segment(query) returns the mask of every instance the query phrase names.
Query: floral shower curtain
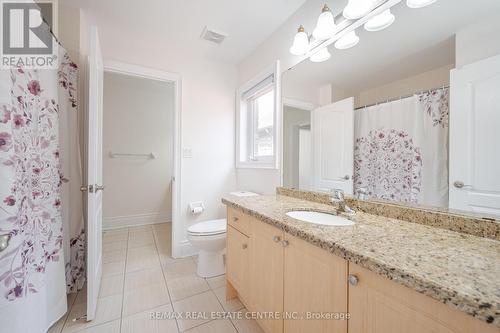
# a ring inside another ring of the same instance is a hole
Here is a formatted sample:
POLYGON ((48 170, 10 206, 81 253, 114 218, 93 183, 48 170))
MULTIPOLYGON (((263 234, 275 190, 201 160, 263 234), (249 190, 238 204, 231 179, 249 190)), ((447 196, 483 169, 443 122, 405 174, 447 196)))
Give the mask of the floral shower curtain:
POLYGON ((360 189, 366 189, 370 198, 443 207, 448 206, 448 128, 449 106, 449 88, 430 91, 407 98, 358 110, 355 116, 354 179, 354 186, 355 194, 360 189))
POLYGON ((0 322, 5 332, 44 332, 67 311, 66 294, 82 287, 85 277, 85 238, 81 195, 79 188, 81 182, 77 122, 77 101, 76 97, 77 67, 69 58, 64 49, 59 47, 59 70, 41 70, 20 68, 0 71, 0 235, 10 239, 8 247, 0 253, 0 322))

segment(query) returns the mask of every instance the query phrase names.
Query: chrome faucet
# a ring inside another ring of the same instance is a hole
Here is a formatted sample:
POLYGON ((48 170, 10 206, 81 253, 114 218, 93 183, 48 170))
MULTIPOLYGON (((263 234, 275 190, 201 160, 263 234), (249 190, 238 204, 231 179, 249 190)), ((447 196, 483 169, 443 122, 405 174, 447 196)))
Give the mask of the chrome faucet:
POLYGON ((332 195, 330 198, 331 203, 336 203, 338 206, 338 212, 341 213, 353 214, 356 212, 345 204, 344 191, 340 189, 332 189, 332 195))
POLYGON ((359 200, 366 200, 368 196, 368 189, 364 187, 357 189, 356 198, 359 200))

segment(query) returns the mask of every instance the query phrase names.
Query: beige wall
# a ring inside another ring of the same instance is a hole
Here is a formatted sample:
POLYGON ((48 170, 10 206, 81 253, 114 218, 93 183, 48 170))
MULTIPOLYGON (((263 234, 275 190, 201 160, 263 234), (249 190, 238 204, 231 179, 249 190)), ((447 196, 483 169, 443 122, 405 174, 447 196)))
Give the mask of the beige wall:
POLYGON ((58 35, 57 37, 72 59, 75 63, 79 64, 80 40, 80 10, 76 8, 63 5, 59 2, 58 13, 58 35))
POLYGON ((159 81, 113 73, 105 72, 104 77, 103 145, 104 163, 103 177, 106 188, 103 201, 104 227, 117 227, 123 224, 137 224, 170 221, 172 196, 171 180, 173 175, 173 125, 175 101, 175 88, 173 83, 159 81), (143 153, 156 152, 157 159, 129 158, 112 158, 108 155, 110 151, 125 153, 143 153))
POLYGON ((459 30, 456 35, 456 58, 457 68, 490 57, 500 54, 500 42, 498 42, 500 34, 500 21, 497 15, 492 17, 483 19, 479 22, 459 30))
POLYGON ((421 73, 417 75, 396 81, 370 89, 361 91, 347 91, 337 88, 332 88, 332 96, 334 96, 334 102, 344 98, 354 96, 355 98, 355 107, 360 107, 365 105, 369 105, 385 101, 391 99, 409 95, 419 91, 431 89, 449 85, 449 71, 454 68, 454 65, 449 65, 421 73))

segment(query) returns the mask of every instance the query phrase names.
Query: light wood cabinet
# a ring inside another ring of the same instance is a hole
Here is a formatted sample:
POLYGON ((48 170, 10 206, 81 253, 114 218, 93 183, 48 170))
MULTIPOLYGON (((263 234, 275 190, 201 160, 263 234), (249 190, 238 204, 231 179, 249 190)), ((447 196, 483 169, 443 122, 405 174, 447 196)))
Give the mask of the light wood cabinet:
POLYGON ((347 332, 347 266, 347 261, 295 237, 285 235, 286 246, 284 254, 285 258, 284 265, 284 311, 288 314, 296 314, 308 320, 284 319, 284 333, 301 333, 306 332, 325 333, 329 332, 342 333, 347 332))
POLYGON ((285 316, 283 320, 262 318, 256 319, 265 333, 301 333, 305 332, 324 333, 452 333, 500 333, 499 329, 453 308, 334 255, 305 241, 287 234, 281 230, 247 215, 229 208, 228 212, 229 224, 227 234, 227 299, 238 296, 250 311, 269 314, 274 313, 285 316), (310 316, 321 314, 335 318, 348 313, 351 319, 315 319, 310 316), (358 279, 352 279, 352 284, 348 284, 348 274, 358 279))
POLYGON ((258 318, 258 323, 266 333, 292 333, 313 332, 317 333, 328 332, 343 333, 347 332, 347 322, 343 320, 311 319, 297 320, 299 316, 333 315, 347 312, 347 261, 333 255, 300 239, 287 235, 281 230, 247 215, 228 209, 228 217, 237 217, 237 226, 249 226, 245 229, 250 237, 244 235, 233 227, 234 223, 229 223, 227 246, 227 278, 231 285, 228 298, 238 295, 249 309, 271 317, 275 313, 279 318, 258 318), (244 251, 241 246, 249 240, 249 245, 244 251))
POLYGON ((349 285, 349 310, 351 317, 348 324, 348 332, 365 333, 482 333, 500 333, 499 329, 485 323, 422 294, 398 284, 350 262, 349 267, 349 273, 357 278, 357 285, 349 285))
POLYGON ((245 235, 250 237, 250 216, 239 211, 232 209, 228 209, 227 212, 227 218, 228 224, 245 235))
POLYGON ((249 263, 250 241, 249 237, 241 233, 231 226, 228 226, 227 231, 226 255, 227 279, 238 292, 241 298, 246 299, 248 298, 250 289, 249 284, 249 263))
MULTIPOLYGON (((251 243, 250 266, 250 287, 251 293, 249 301, 250 310, 268 314, 277 313, 281 314, 283 311, 283 255, 284 249, 281 242, 283 238, 283 231, 259 221, 253 220, 251 223, 251 243)), ((266 333, 283 333, 283 321, 272 318, 259 318, 257 321, 266 333)))

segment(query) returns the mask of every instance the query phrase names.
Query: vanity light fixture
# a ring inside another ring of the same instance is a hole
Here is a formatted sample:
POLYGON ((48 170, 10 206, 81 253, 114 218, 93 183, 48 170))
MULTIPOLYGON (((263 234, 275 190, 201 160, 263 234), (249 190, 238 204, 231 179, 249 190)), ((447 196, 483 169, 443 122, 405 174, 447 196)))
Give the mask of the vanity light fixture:
POLYGON ((351 31, 342 37, 338 40, 334 44, 337 49, 342 49, 340 50, 347 49, 353 47, 358 44, 359 40, 359 37, 357 36, 355 31, 351 31))
POLYGON ((318 62, 322 62, 327 60, 330 59, 331 55, 326 47, 324 47, 310 57, 310 61, 318 63, 318 62))
POLYGON ((337 31, 333 15, 326 3, 322 9, 322 12, 318 18, 316 27, 313 32, 313 37, 317 40, 325 40, 330 38, 334 36, 337 31))
POLYGON ((358 19, 364 16, 370 12, 373 8, 373 4, 374 4, 372 0, 349 0, 347 5, 344 9, 343 11, 343 15, 346 19, 353 20, 358 19))
POLYGON ((379 31, 384 29, 390 26, 395 20, 395 16, 392 14, 390 9, 387 9, 380 14, 372 18, 364 24, 364 28, 368 31, 374 32, 375 31, 379 31))
POLYGON ((436 2, 438 0, 407 0, 407 6, 414 9, 421 8, 425 7, 432 4, 436 2))
POLYGON ((289 50, 291 54, 296 55, 301 55, 306 54, 309 50, 309 38, 303 26, 301 24, 294 38, 294 40, 292 46, 289 50))

